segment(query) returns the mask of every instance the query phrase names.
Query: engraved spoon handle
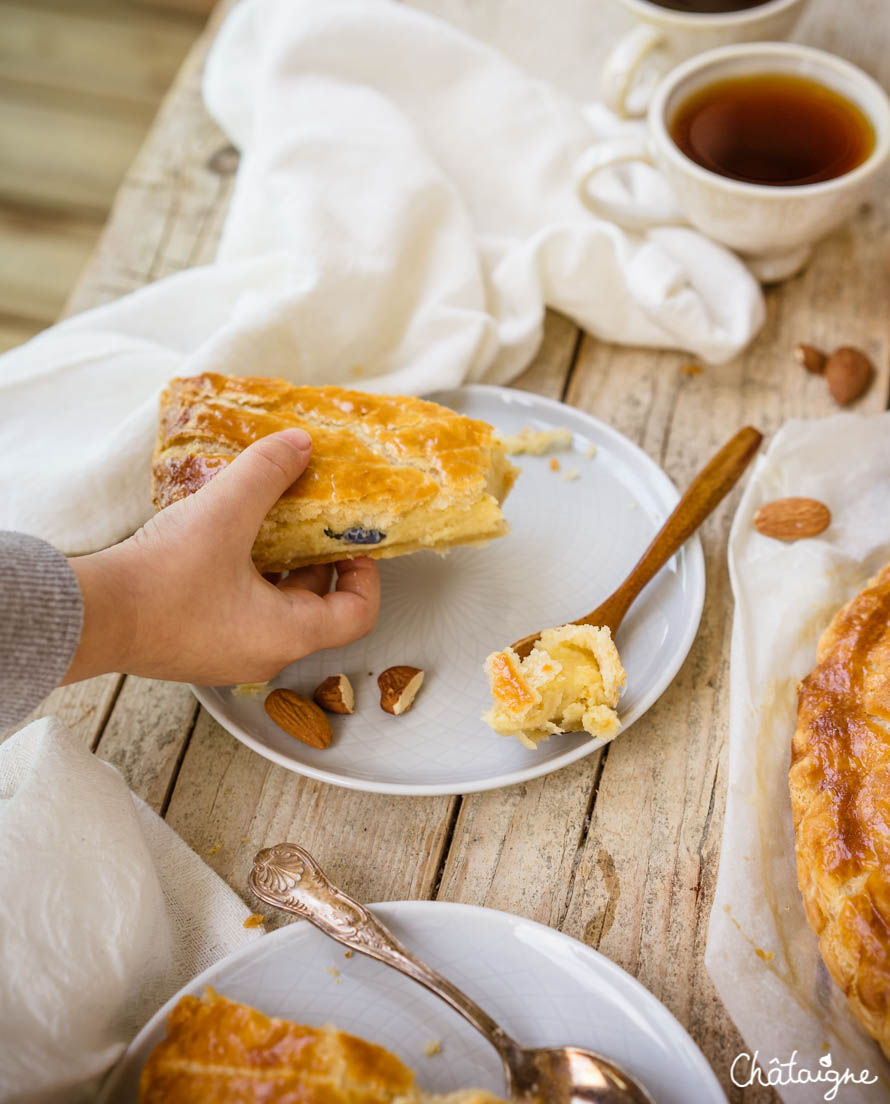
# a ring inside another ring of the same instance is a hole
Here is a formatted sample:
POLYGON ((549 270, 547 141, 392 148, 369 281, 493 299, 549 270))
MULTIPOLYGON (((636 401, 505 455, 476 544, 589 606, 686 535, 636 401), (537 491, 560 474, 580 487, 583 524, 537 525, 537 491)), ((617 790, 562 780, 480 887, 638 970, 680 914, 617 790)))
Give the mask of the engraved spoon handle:
POLYGON ((387 927, 366 908, 332 884, 309 853, 297 845, 285 843, 260 851, 256 856, 248 882, 253 893, 265 903, 306 919, 328 936, 349 948, 376 959, 417 981, 448 1004, 486 1037, 507 1065, 520 1048, 486 1012, 447 979, 403 947, 387 927))

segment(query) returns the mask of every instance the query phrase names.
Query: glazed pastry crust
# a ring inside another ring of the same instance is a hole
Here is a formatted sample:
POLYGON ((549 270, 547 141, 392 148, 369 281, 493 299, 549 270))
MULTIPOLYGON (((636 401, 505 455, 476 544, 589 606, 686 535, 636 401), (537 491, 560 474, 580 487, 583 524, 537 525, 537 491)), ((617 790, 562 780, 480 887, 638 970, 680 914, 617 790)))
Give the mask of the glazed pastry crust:
POLYGON ((171 381, 161 396, 159 432, 152 465, 152 498, 158 510, 198 490, 251 443, 280 429, 304 427, 313 436, 313 456, 305 473, 271 510, 259 533, 253 550, 254 562, 261 571, 276 571, 363 555, 381 558, 427 548, 444 549, 459 544, 481 544, 508 531, 500 507, 517 474, 487 423, 465 417, 439 405, 411 397, 377 395, 335 387, 301 387, 273 377, 233 378, 210 373, 171 381))
POLYGON ((486 1092, 472 1090, 441 1096, 427 1096, 416 1087, 414 1075, 391 1051, 330 1027, 314 1028, 268 1017, 248 1006, 231 1001, 208 989, 203 997, 183 996, 169 1016, 166 1038, 154 1048, 141 1074, 138 1104, 308 1104, 505 1104, 498 1098, 486 1092))
POLYGON ((890 1058, 890 564, 835 615, 819 641, 817 666, 800 684, 798 692, 798 723, 792 746, 790 785, 796 841, 798 879, 809 923, 819 937, 820 952, 832 977, 846 994, 853 1014, 890 1058))

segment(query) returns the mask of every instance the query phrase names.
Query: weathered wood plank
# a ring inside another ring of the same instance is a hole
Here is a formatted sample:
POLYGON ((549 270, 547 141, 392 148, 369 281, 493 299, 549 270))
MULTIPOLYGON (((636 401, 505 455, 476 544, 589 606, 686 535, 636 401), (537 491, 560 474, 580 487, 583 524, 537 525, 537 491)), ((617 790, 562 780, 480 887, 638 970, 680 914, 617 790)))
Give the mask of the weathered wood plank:
POLYGON ((15 81, 0 80, 0 147, 5 152, 0 164, 0 194, 16 203, 102 217, 108 209, 116 190, 139 147, 152 114, 150 106, 95 103, 88 97, 40 89, 24 91, 15 81))
POLYGON ((158 812, 162 812, 168 800, 180 761, 200 707, 188 686, 181 683, 163 682, 130 676, 125 680, 96 747, 97 754, 120 770, 129 787, 158 812))
POLYGON ((107 97, 110 101, 138 103, 153 109, 162 98, 200 28, 200 17, 185 19, 145 8, 129 10, 118 0, 69 4, 48 4, 35 0, 4 0, 0 6, 0 76, 24 88, 51 88, 66 92, 85 93, 107 97))
POLYGON ((3 205, 0 209, 0 303, 5 314, 14 318, 31 321, 40 329, 54 322, 101 232, 102 221, 61 213, 3 205))
POLYGON ((105 230, 65 308, 69 314, 109 301, 183 267, 208 262, 214 256, 239 157, 206 113, 200 93, 201 71, 214 32, 231 2, 224 0, 216 8, 206 30, 187 57, 117 195, 105 230))
POLYGON ((0 312, 0 354, 18 346, 37 334, 44 328, 44 324, 30 319, 0 312))
MULTIPOLYGON (((427 898, 432 893, 447 836, 454 797, 406 798, 349 791, 309 780, 268 762, 231 737, 202 709, 184 758, 166 816, 168 823, 253 907, 257 907, 247 889, 247 875, 258 848, 286 840, 303 844, 347 891, 364 900, 427 898)), ((284 917, 275 917, 272 924, 283 922, 284 917)))
POLYGON ((93 749, 122 683, 122 675, 108 674, 54 690, 28 717, 2 735, 3 739, 40 717, 53 715, 60 719, 73 735, 93 749))
POLYGON ((577 326, 566 317, 554 311, 547 310, 545 317, 543 340, 537 354, 531 363, 513 383, 515 387, 541 394, 554 399, 560 399, 568 381, 581 333, 577 326))

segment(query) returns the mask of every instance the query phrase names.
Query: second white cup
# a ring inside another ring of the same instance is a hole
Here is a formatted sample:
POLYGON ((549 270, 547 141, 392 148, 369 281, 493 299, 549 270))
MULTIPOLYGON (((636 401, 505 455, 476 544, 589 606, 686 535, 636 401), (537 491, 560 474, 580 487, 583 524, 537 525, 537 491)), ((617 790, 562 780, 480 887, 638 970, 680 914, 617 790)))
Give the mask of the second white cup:
POLYGON ((602 96, 608 107, 624 117, 645 114, 655 85, 670 67, 703 51, 722 46, 745 42, 783 39, 790 35, 808 0, 768 0, 755 6, 727 12, 715 13, 674 10, 654 0, 616 0, 634 16, 635 25, 615 45, 607 55, 602 74, 602 96))

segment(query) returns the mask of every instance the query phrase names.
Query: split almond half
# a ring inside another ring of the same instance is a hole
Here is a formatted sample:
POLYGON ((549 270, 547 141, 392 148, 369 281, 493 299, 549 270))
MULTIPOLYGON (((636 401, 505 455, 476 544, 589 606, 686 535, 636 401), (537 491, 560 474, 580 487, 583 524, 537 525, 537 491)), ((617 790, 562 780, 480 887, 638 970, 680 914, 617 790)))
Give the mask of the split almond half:
POLYGON ((317 705, 327 712, 338 714, 349 715, 354 713, 355 696, 352 686, 347 676, 341 673, 327 677, 314 691, 313 699, 317 705))
POLYGON ((402 665, 391 667, 382 672, 377 680, 381 694, 380 705, 383 710, 394 715, 399 715, 409 710, 423 682, 424 671, 415 667, 402 665))
POLYGON ((765 536, 784 541, 792 541, 815 536, 827 529, 831 522, 831 514, 827 506, 815 499, 799 497, 790 497, 769 502, 758 509, 754 517, 755 528, 765 536))
POLYGON ((276 689, 266 697, 264 704, 265 711, 273 722, 294 738, 314 748, 324 749, 330 746, 332 739, 332 730, 329 722, 323 711, 313 702, 289 689, 276 689))

